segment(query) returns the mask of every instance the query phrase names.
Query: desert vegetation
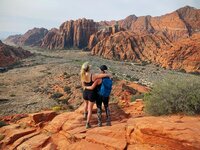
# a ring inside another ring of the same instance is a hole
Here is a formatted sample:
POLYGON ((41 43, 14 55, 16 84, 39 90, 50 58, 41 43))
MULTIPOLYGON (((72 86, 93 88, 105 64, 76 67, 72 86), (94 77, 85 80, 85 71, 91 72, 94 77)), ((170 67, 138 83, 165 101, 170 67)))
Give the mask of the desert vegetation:
POLYGON ((145 102, 146 112, 152 115, 159 115, 178 114, 187 114, 189 115, 200 114, 200 84, 199 80, 200 79, 195 76, 188 78, 184 77, 180 78, 174 78, 170 76, 167 77, 161 81, 156 81, 150 93, 144 95, 145 102))

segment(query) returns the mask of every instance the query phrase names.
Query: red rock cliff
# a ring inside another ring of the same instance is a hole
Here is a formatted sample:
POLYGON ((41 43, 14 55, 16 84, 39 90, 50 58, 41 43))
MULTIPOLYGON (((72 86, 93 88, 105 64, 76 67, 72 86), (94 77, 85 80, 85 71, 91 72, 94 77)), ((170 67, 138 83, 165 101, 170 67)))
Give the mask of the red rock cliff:
POLYGON ((50 31, 45 37, 42 42, 42 47, 44 47, 52 49, 61 48, 61 49, 74 47, 75 48, 83 48, 87 46, 89 41, 90 35, 98 31, 99 24, 95 22, 92 20, 83 19, 79 19, 79 20, 72 21, 74 20, 67 21, 65 22, 61 25, 59 30, 50 31), (51 39, 53 40, 48 40, 51 39))
POLYGON ((25 58, 31 55, 32 54, 28 51, 26 51, 21 48, 17 48, 3 44, 0 40, 0 67, 5 67, 10 65, 23 58, 25 58))

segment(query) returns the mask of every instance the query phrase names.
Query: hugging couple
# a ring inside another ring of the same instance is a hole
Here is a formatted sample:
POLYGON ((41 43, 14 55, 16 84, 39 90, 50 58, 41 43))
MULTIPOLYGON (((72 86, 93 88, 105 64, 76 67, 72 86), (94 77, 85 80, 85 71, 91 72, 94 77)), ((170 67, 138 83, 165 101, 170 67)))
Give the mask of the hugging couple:
POLYGON ((109 106, 109 97, 112 87, 112 85, 111 74, 108 74, 107 71, 108 69, 106 65, 104 65, 100 66, 100 73, 94 73, 96 74, 91 73, 91 67, 88 62, 86 62, 82 65, 81 70, 81 82, 83 89, 83 98, 85 102, 84 109, 84 117, 87 121, 86 122, 86 128, 91 128, 90 121, 91 119, 93 106, 96 100, 97 110, 98 126, 101 127, 102 125, 102 103, 104 104, 106 115, 106 124, 107 126, 111 126, 111 122, 109 106))

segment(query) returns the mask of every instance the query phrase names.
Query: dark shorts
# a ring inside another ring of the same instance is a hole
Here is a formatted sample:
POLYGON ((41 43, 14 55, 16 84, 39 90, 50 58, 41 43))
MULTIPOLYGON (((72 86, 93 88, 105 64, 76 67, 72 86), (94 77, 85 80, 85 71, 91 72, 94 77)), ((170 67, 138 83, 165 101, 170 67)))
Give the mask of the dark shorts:
POLYGON ((89 100, 91 102, 95 102, 97 98, 97 97, 94 91, 90 90, 84 90, 83 93, 83 99, 85 100, 89 100))

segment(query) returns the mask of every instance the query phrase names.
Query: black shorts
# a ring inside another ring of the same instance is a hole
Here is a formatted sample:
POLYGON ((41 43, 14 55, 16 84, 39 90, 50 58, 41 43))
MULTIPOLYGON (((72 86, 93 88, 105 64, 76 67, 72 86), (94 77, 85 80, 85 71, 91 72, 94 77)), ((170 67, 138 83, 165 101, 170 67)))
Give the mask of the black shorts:
POLYGON ((95 102, 97 98, 97 93, 96 95, 95 91, 91 90, 87 90, 87 89, 83 91, 83 99, 85 100, 89 100, 91 102, 95 102))

